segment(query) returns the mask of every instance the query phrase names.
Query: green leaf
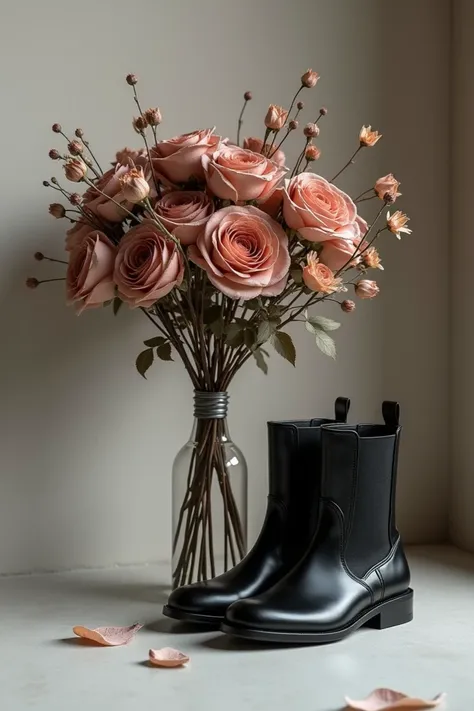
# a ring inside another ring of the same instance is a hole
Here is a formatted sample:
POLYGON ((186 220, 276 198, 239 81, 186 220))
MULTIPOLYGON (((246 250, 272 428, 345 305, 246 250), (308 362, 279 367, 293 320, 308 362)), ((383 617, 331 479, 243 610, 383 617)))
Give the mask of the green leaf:
POLYGON ((244 331, 244 344, 250 349, 248 350, 253 350, 255 348, 257 336, 256 332, 251 328, 246 328, 244 331))
POLYGON ((148 339, 144 341, 144 345, 148 346, 150 348, 159 347, 166 343, 167 339, 161 336, 155 336, 154 338, 148 339))
POLYGON ((257 365, 260 370, 266 375, 267 375, 268 371, 268 366, 265 360, 263 353, 261 349, 258 349, 253 351, 253 355, 255 359, 257 365))
POLYGON ((172 361, 173 359, 171 353, 171 344, 168 342, 164 343, 158 347, 156 353, 159 358, 164 361, 172 361))
POLYGON ((301 284, 303 281, 303 277, 301 268, 297 267, 290 269, 290 274, 293 280, 296 284, 301 284))
POLYGON ((221 338, 224 333, 224 323, 223 319, 219 319, 209 324, 209 328, 212 332, 216 338, 221 338))
POLYGON ((245 307, 249 309, 254 311, 258 310, 263 307, 262 306, 262 302, 260 297, 258 297, 249 300, 245 302, 245 307))
POLYGON ((244 343, 244 329, 241 323, 232 323, 227 326, 226 331, 226 342, 232 347, 238 347, 244 343))
POLYGON ((151 366, 153 362, 154 358, 153 349, 149 348, 140 353, 137 357, 136 362, 136 367, 140 375, 146 379, 146 372, 151 366))
POLYGON ((262 321, 259 325, 258 330, 257 340, 260 345, 266 342, 271 338, 275 331, 278 324, 272 319, 262 321))
POLYGON ((296 350, 294 344, 290 335, 284 332, 278 331, 273 335, 273 345, 276 351, 283 357, 287 360, 295 367, 296 355, 296 350))
MULTIPOLYGON (((336 330, 342 325, 340 323, 328 318, 321 316, 308 316, 306 312, 306 318, 308 323, 316 330, 321 330, 326 332, 336 330)), ((308 330, 310 330, 308 327, 307 325, 308 330)))
POLYGON ((325 332, 321 330, 318 330, 314 333, 316 341, 316 344, 322 353, 334 359, 336 358, 336 347, 335 343, 333 339, 330 335, 325 332))
POLYGON ((113 300, 113 314, 116 315, 117 315, 119 310, 123 304, 123 302, 119 297, 115 297, 113 300))

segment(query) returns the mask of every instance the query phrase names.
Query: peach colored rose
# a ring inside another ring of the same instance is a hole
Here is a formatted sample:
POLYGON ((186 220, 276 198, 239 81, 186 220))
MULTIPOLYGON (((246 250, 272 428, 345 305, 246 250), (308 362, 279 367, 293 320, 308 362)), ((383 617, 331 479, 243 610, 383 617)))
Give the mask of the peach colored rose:
POLYGON ((353 241, 348 240, 338 239, 324 242, 319 257, 321 262, 332 270, 336 271, 342 268, 349 261, 357 248, 353 241))
POLYGON ((215 196, 235 202, 252 200, 265 201, 276 188, 287 171, 286 168, 279 167, 276 163, 262 155, 249 150, 230 145, 221 147, 210 156, 204 156, 202 162, 208 187, 215 196))
POLYGON ((301 82, 304 87, 309 88, 313 88, 317 83, 320 77, 319 74, 311 69, 309 69, 301 76, 301 82))
POLYGON ((175 287, 182 283, 184 271, 183 259, 175 243, 162 234, 157 226, 150 220, 143 220, 141 224, 130 229, 120 242, 115 263, 114 279, 121 299, 133 307, 148 307, 167 294, 175 287))
POLYGON ((373 298, 378 295, 380 290, 376 282, 372 280, 361 280, 355 284, 355 292, 358 297, 364 299, 369 299, 373 298))
POLYGON ((187 182, 192 178, 203 178, 203 171, 201 160, 205 155, 209 155, 217 149, 221 141, 221 137, 214 135, 214 128, 196 131, 158 142, 151 151, 153 164, 157 174, 162 175, 173 183, 187 182))
POLYGON ((230 298, 247 300, 261 295, 272 296, 280 294, 286 285, 290 263, 287 236, 280 224, 257 208, 250 206, 241 207, 232 206, 216 211, 208 221, 203 232, 189 249, 189 258, 205 270, 211 283, 230 298))
POLYGON ((90 232, 79 245, 70 252, 66 278, 67 299, 71 303, 75 303, 79 314, 85 309, 97 307, 114 297, 114 288, 113 275, 116 250, 105 234, 96 230, 90 232))
POLYGON ((165 194, 155 202, 154 209, 164 226, 185 245, 194 243, 215 209, 214 204, 206 193, 198 191, 173 191, 165 194))
MULTIPOLYGON (((263 152, 264 157, 270 158, 275 163, 281 167, 285 167, 286 158, 284 152, 281 150, 271 146, 271 144, 267 143, 263 152)), ((248 138, 244 138, 243 144, 243 148, 259 154, 262 153, 263 143, 262 139, 255 137, 250 137, 248 138)))
POLYGON ((378 179, 375 184, 374 189, 377 195, 381 200, 385 200, 386 196, 390 199, 386 201, 393 203, 402 194, 397 191, 401 183, 391 173, 378 179))
POLYGON ((279 131, 284 125, 288 116, 288 111, 282 107, 277 105, 271 104, 268 109, 265 119, 265 125, 269 130, 279 131))
POLYGON ((341 289, 343 279, 335 277, 331 269, 320 262, 316 254, 310 252, 307 257, 307 265, 303 269, 303 280, 306 286, 313 291, 324 293, 333 293, 341 289))
POLYGON ((280 212, 282 206, 283 200, 283 188, 277 188, 266 201, 259 204, 259 209, 260 209, 267 214, 276 219, 280 212))
POLYGON ((323 242, 328 240, 343 239, 354 241, 361 237, 361 222, 358 218, 356 206, 349 196, 320 176, 310 173, 301 173, 285 183, 283 214, 287 225, 298 232, 303 239, 314 242, 323 242))
POLYGON ((132 164, 124 166, 116 163, 116 166, 105 173, 95 185, 101 191, 100 193, 90 186, 84 195, 84 205, 93 213, 110 222, 121 222, 127 215, 127 210, 133 210, 133 203, 125 199, 123 191, 123 182, 130 172, 134 170, 132 164), (113 198, 113 203, 109 198, 113 198), (123 206, 123 210, 119 205, 123 206))
POLYGON ((81 244, 83 241, 94 228, 91 224, 81 219, 75 223, 73 227, 66 232, 66 251, 71 251, 81 244))
POLYGON ((147 154, 145 149, 133 149, 126 147, 116 153, 116 162, 123 166, 127 166, 132 165, 145 167, 147 160, 147 154))

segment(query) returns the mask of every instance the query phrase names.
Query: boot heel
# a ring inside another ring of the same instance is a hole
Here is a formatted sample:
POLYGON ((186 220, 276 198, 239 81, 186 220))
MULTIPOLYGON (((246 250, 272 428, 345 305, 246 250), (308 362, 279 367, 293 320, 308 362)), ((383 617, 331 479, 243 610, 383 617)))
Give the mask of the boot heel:
POLYGON ((413 618, 413 591, 410 589, 407 593, 391 600, 384 602, 378 614, 368 621, 367 626, 381 630, 411 622, 413 618))

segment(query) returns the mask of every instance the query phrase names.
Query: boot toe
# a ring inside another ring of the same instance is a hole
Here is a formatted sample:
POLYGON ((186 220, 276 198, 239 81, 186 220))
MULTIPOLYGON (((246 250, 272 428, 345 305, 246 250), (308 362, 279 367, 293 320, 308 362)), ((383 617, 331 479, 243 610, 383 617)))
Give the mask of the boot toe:
POLYGON ((282 625, 281 615, 278 610, 272 608, 268 603, 264 603, 257 598, 236 601, 228 607, 225 614, 225 623, 231 626, 236 627, 252 628, 270 631, 276 631, 280 629, 282 625))
POLYGON ((195 584, 184 586, 177 589, 172 592, 168 600, 168 608, 182 612, 200 616, 223 617, 227 607, 237 598, 224 589, 219 589, 218 586, 205 583, 195 583, 195 584))

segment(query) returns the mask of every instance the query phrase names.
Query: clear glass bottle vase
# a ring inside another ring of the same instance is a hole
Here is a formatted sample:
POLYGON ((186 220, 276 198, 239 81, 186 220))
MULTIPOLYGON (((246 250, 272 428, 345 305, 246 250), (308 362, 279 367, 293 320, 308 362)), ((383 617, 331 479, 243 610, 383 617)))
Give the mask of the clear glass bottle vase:
POLYGON ((228 394, 224 392, 204 392, 196 391, 194 397, 194 422, 190 438, 178 453, 173 463, 172 484, 172 580, 173 588, 194 582, 209 579, 231 568, 245 555, 247 540, 247 465, 241 450, 234 444, 230 436, 227 422, 228 394))

